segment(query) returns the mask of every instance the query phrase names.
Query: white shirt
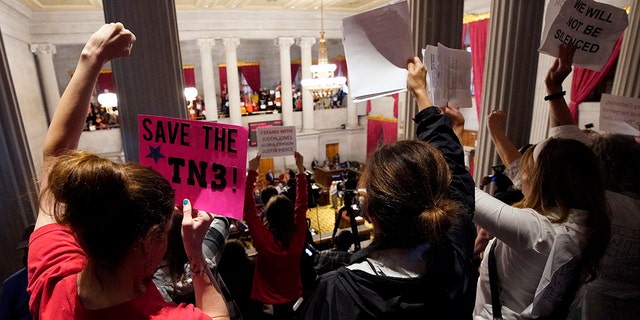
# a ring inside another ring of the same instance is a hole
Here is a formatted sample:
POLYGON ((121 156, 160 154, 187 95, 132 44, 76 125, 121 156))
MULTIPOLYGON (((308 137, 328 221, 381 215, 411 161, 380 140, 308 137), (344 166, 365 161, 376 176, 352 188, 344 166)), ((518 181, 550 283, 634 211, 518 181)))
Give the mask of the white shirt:
MULTIPOLYGON (((560 224, 552 224, 548 218, 531 209, 520 209, 505 204, 486 193, 476 188, 476 210, 473 222, 497 237, 491 241, 498 241, 494 252, 501 291, 500 299, 502 307, 502 314, 505 319, 528 319, 542 314, 547 315, 554 304, 546 300, 557 300, 558 295, 564 288, 568 274, 563 273, 565 269, 575 267, 575 262, 580 259, 580 254, 586 243, 586 221, 588 212, 573 209, 567 222, 560 224)), ((474 313, 475 319, 493 319, 488 271, 488 253, 491 247, 492 242, 488 244, 480 268, 474 313)))

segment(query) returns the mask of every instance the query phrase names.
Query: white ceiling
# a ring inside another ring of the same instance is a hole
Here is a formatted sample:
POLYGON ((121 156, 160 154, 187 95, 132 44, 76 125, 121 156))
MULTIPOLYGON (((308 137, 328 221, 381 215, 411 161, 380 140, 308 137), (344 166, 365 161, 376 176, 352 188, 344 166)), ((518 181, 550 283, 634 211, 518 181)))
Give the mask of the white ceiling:
MULTIPOLYGON (((321 0, 175 0, 176 10, 291 10, 298 10, 302 11, 319 10, 321 0)), ((17 0, 29 8, 34 11, 63 11, 102 10, 102 0, 17 0)), ((354 13, 360 12, 397 1, 398 0, 322 0, 325 11, 346 12, 354 13)), ((464 0, 465 14, 476 14, 489 12, 491 0, 464 0)), ((632 0, 600 0, 599 2, 607 3, 619 7, 625 7, 630 6, 632 0)))

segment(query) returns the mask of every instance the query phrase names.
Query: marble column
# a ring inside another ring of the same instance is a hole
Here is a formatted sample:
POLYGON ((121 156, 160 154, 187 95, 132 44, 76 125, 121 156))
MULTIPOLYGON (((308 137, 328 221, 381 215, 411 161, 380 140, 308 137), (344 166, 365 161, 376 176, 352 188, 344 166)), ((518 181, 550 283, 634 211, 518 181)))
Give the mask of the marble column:
POLYGON ((212 121, 218 121, 218 102, 216 92, 214 69, 212 60, 211 47, 215 45, 215 39, 211 38, 207 38, 205 39, 198 39, 197 42, 200 50, 203 87, 203 93, 206 111, 206 119, 212 121))
POLYGON ((499 164, 500 160, 486 128, 487 115, 494 109, 504 110, 507 114, 506 133, 510 140, 516 147, 520 147, 528 143, 531 130, 532 113, 536 81, 536 74, 530 71, 538 69, 538 51, 540 37, 531 35, 539 35, 541 31, 544 13, 544 0, 515 1, 507 0, 494 0, 491 5, 489 30, 482 97, 482 111, 478 133, 478 145, 474 176, 476 182, 491 172, 491 166, 499 164))
MULTIPOLYGON (((298 44, 301 48, 301 79, 307 79, 312 77, 310 69, 312 62, 312 45, 316 43, 316 37, 301 37, 298 42, 298 44)), ((311 92, 303 88, 302 93, 303 105, 302 109, 303 117, 302 125, 303 131, 314 131, 314 109, 313 96, 311 92)))
POLYGON ((357 111, 356 103, 353 101, 351 93, 346 96, 347 102, 347 118, 346 127, 347 129, 351 129, 358 128, 359 126, 357 111))
MULTIPOLYGON (((422 58, 421 50, 425 48, 427 44, 434 45, 441 43, 450 48, 460 49, 462 45, 461 37, 462 31, 462 20, 464 9, 464 0, 451 0, 447 1, 435 0, 409 0, 413 41, 415 46, 414 55, 422 58), (442 21, 447 21, 447 23, 442 23, 442 21)), ((403 132, 403 138, 410 139, 415 137, 415 128, 413 118, 417 112, 417 107, 415 102, 407 92, 407 95, 404 112, 399 110, 398 128, 403 132)))
POLYGON ((229 109, 231 124, 238 125, 242 125, 241 112, 240 89, 239 77, 237 59, 237 47, 240 43, 239 38, 222 38, 225 52, 227 79, 228 93, 229 109))
POLYGON ((294 125, 293 116, 293 91, 292 86, 291 63, 291 57, 290 48, 295 43, 295 39, 292 37, 279 37, 276 41, 276 45, 279 45, 280 55, 280 64, 281 86, 281 98, 282 120, 284 126, 290 126, 294 125))
POLYGON ((43 88, 43 92, 45 96, 45 101, 47 109, 48 121, 50 122, 56 109, 60 99, 60 94, 57 81, 55 69, 53 61, 53 55, 56 54, 56 47, 52 44, 45 43, 41 44, 30 44, 30 51, 36 55, 39 69, 40 77, 43 88))
MULTIPOLYGON (((15 250, 15 244, 21 237, 26 226, 35 222, 38 209, 38 192, 36 184, 38 178, 35 172, 26 132, 12 79, 6 52, 2 37, 0 38, 0 126, 2 133, 0 140, 0 174, 2 178, 0 185, 0 211, 0 225, 3 229, 0 233, 0 240, 3 244, 0 248, 0 279, 5 279, 17 270, 23 267, 21 250, 15 250)), ((30 119, 24 119, 28 124, 30 119)), ((34 123, 30 125, 38 125, 34 123)))
POLYGON ((630 12, 628 16, 629 24, 625 31, 617 66, 613 84, 612 93, 614 95, 636 98, 640 98, 640 71, 638 67, 640 64, 640 48, 637 44, 640 36, 640 0, 633 0, 630 12))
POLYGON ((137 39, 129 58, 111 60, 116 91, 118 96, 119 118, 126 161, 139 162, 138 122, 138 114, 144 114, 173 117, 186 119, 186 100, 184 96, 184 81, 174 0, 111 0, 103 2, 105 21, 122 21, 125 27, 135 32, 137 39))

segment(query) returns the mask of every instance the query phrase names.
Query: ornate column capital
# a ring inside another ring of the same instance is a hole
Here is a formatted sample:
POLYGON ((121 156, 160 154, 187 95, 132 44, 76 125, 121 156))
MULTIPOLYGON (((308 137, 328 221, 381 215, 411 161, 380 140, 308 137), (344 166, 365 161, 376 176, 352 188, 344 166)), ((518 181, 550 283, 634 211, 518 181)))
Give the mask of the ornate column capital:
POLYGON ((35 54, 38 55, 43 54, 52 55, 57 53, 55 45, 49 43, 43 43, 41 44, 31 44, 30 47, 30 51, 35 54))
POLYGON ((213 38, 199 38, 201 39, 197 39, 197 44, 202 50, 203 48, 205 49, 209 48, 215 45, 215 39, 213 38))
POLYGON ((293 37, 279 37, 275 40, 275 44, 281 48, 288 48, 292 46, 295 42, 295 38, 293 37))
POLYGON ((240 43, 240 39, 235 37, 231 38, 223 38, 222 41, 223 45, 225 48, 225 50, 229 50, 233 49, 235 50, 240 43))
POLYGON ((296 42, 297 45, 304 48, 305 47, 310 47, 317 42, 315 37, 300 37, 296 42))

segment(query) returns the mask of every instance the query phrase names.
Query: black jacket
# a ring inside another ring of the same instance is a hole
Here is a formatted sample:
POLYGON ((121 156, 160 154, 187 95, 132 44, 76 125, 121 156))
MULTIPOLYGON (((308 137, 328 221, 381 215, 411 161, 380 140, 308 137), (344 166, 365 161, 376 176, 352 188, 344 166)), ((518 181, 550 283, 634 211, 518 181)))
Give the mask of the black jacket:
MULTIPOLYGON (((472 218, 474 207, 474 182, 464 166, 464 154, 462 146, 452 129, 450 119, 440 114, 438 108, 430 107, 418 113, 415 118, 417 125, 417 137, 432 144, 442 152, 452 172, 452 179, 449 196, 464 205, 464 212, 448 231, 447 238, 437 247, 431 247, 424 253, 430 256, 425 260, 431 262, 428 273, 419 278, 399 278, 376 276, 357 270, 353 271, 343 267, 322 276, 315 291, 306 302, 301 313, 301 319, 470 319, 474 305, 477 276, 477 270, 472 263, 473 249, 476 233, 472 218)), ((369 247, 353 255, 352 263, 363 261, 375 247, 369 247)))

